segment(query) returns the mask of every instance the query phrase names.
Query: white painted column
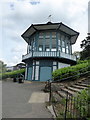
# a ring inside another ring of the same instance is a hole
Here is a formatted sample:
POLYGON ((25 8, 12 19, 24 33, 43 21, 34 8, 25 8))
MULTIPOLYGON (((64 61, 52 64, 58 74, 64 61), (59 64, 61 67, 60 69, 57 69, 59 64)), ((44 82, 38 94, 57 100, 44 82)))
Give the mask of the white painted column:
POLYGON ((27 75, 28 69, 27 71, 27 66, 26 64, 25 75, 25 80, 27 79, 27 75))

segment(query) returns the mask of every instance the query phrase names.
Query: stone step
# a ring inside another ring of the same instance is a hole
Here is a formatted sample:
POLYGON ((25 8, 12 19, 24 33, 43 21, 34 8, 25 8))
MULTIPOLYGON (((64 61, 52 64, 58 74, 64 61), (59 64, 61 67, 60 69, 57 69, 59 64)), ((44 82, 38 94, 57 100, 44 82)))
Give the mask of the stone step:
POLYGON ((66 92, 61 91, 57 91, 57 94, 62 98, 66 98, 67 94, 66 92))
POLYGON ((88 79, 82 82, 84 84, 90 85, 90 78, 88 78, 88 79))
POLYGON ((79 85, 75 85, 75 84, 70 87, 73 87, 79 89, 83 89, 87 88, 87 87, 79 85))
POLYGON ((62 98, 60 95, 55 92, 53 92, 53 96, 56 102, 60 102, 60 101, 62 98))
POLYGON ((70 90, 76 92, 80 92, 82 90, 72 87, 68 86, 70 87, 66 87, 70 90))
POLYGON ((75 85, 83 86, 84 87, 88 87, 88 85, 83 83, 76 83, 75 85))
POLYGON ((73 91, 68 89, 69 88, 64 88, 64 90, 66 93, 67 91, 70 96, 73 96, 77 93, 73 91))

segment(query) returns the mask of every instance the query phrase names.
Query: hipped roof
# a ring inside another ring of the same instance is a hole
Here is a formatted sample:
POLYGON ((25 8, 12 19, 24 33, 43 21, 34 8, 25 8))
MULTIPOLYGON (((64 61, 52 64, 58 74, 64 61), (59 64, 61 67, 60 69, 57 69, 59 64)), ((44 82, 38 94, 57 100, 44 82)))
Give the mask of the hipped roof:
POLYGON ((26 42, 28 43, 29 41, 28 37, 29 39, 31 36, 32 35, 37 31, 51 30, 56 30, 61 31, 71 36, 71 44, 75 44, 77 38, 79 34, 79 32, 77 32, 71 28, 62 23, 63 22, 57 23, 53 23, 49 22, 46 24, 33 24, 21 35, 26 42))

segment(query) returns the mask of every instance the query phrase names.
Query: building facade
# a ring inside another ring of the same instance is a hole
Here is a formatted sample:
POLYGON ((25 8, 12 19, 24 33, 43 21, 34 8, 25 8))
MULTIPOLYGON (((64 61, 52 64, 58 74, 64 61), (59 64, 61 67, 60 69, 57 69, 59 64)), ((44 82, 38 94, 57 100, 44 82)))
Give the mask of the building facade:
POLYGON ((27 43, 28 44, 27 49, 27 54, 22 56, 22 61, 26 63, 26 69, 25 78, 26 80, 37 81, 47 81, 45 80, 51 79, 52 75, 52 71, 56 70, 57 69, 65 67, 70 66, 76 63, 76 58, 73 54, 72 56, 72 45, 75 44, 77 38, 79 34, 79 33, 70 28, 62 23, 53 23, 49 22, 46 24, 37 24, 33 25, 33 24, 21 35, 23 38, 27 43))

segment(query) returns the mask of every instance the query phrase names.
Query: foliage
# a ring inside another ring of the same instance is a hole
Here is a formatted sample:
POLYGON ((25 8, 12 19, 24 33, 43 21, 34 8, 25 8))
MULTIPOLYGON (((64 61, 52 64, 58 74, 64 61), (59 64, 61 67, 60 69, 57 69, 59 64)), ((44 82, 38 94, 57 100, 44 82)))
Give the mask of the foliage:
POLYGON ((55 80, 64 79, 65 78, 69 78, 71 76, 76 76, 74 77, 70 80, 78 79, 76 78, 80 77, 79 73, 83 73, 88 71, 90 69, 89 64, 90 66, 90 61, 89 63, 90 60, 85 60, 87 61, 79 61, 77 65, 73 66, 71 66, 59 69, 55 70, 52 74, 52 75, 54 79, 55 80))
MULTIPOLYGON (((67 108, 66 117, 67 119, 74 118, 81 118, 79 117, 84 118, 85 118, 85 119, 90 117, 89 108, 90 110, 89 105, 90 107, 90 95, 88 94, 90 91, 90 87, 86 88, 88 89, 84 89, 80 92, 76 94, 78 95, 74 96, 73 95, 70 99, 70 96, 67 102, 67 108)), ((58 114, 57 120, 61 120, 61 117, 63 120, 65 116, 66 102, 66 98, 62 98, 62 100, 60 100, 60 104, 64 106, 63 107, 59 105, 58 114)))
POLYGON ((17 70, 10 72, 8 72, 0 74, 0 78, 2 79, 9 78, 17 77, 21 74, 24 74, 25 73, 25 69, 19 69, 21 70, 17 70))
POLYGON ((88 37, 85 37, 87 38, 83 40, 81 44, 81 48, 83 48, 83 49, 80 53, 80 58, 81 60, 90 59, 90 35, 88 33, 88 37))
POLYGON ((76 98, 78 102, 79 103, 75 105, 75 107, 80 113, 78 114, 82 114, 80 115, 84 117, 85 115, 85 117, 89 116, 90 117, 88 114, 89 113, 88 109, 88 105, 90 104, 88 104, 90 100, 90 95, 88 94, 90 90, 90 89, 85 89, 83 90, 79 93, 77 94, 76 98))
POLYGON ((0 60, 0 73, 5 73, 6 71, 6 64, 4 64, 4 62, 0 60))
POLYGON ((89 60, 79 60, 78 59, 77 64, 88 63, 90 62, 90 58, 89 60))

